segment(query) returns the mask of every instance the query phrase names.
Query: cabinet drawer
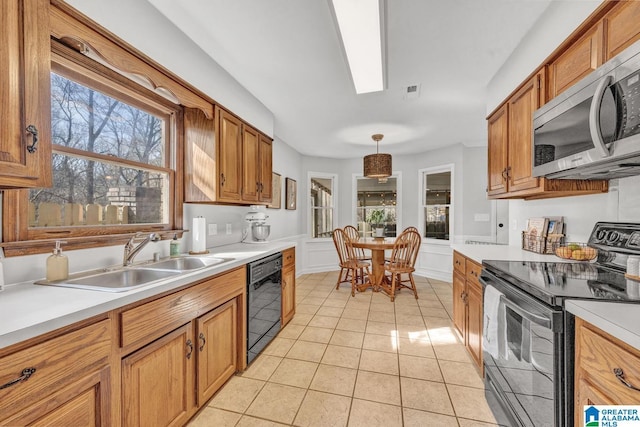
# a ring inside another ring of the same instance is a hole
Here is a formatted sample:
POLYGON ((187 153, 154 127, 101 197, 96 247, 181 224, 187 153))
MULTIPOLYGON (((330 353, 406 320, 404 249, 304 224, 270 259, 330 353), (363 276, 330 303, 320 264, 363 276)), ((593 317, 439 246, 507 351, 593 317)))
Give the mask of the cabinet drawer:
POLYGON ((147 303, 121 313, 121 347, 139 346, 162 336, 234 297, 239 294, 246 291, 246 271, 243 267, 215 277, 194 286, 147 303))
POLYGON ((282 251, 283 261, 283 268, 291 265, 295 265, 295 248, 291 248, 286 250, 282 251))
POLYGON ((576 327, 577 348, 579 348, 576 371, 577 378, 588 378, 589 382, 593 384, 613 400, 615 404, 622 404, 640 401, 640 392, 627 387, 614 375, 614 369, 618 368, 622 370, 626 381, 636 387, 640 387, 640 353, 594 327, 588 325, 584 322, 578 320, 576 327))
POLYGON ((465 274, 465 262, 466 258, 462 255, 459 253, 454 251, 453 255, 453 259, 454 269, 462 273, 463 274, 465 274))
POLYGON ((11 382, 20 377, 23 370, 34 367, 35 371, 27 380, 19 382, 0 390, 0 414, 7 415, 14 413, 45 398, 60 389, 74 382, 87 373, 97 371, 102 367, 107 365, 111 347, 111 328, 109 318, 100 322, 46 341, 0 359, 0 386, 11 382))
POLYGON ((466 279, 479 284, 479 278, 481 273, 482 267, 482 266, 474 262, 467 259, 466 262, 466 279))

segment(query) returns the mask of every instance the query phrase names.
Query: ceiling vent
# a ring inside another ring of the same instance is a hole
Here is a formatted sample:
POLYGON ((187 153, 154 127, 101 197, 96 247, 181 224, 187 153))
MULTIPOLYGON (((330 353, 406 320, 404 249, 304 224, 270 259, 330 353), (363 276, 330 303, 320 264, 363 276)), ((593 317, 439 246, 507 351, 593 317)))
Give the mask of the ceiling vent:
POLYGON ((407 99, 414 99, 419 97, 420 93, 420 86, 421 85, 418 84, 414 85, 410 85, 405 87, 404 94, 404 98, 407 99))

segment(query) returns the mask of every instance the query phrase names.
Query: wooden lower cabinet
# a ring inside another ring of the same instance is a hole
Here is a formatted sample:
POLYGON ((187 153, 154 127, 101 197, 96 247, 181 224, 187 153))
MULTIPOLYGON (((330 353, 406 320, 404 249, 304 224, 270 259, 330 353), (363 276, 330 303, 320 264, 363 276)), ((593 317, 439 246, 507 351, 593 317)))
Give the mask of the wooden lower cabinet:
POLYGON ((465 300, 466 284, 464 275, 461 274, 454 270, 453 279, 453 322, 463 338, 466 336, 466 327, 467 309, 465 300))
POLYGON ((237 301, 234 299, 228 302, 197 319, 197 365, 198 373, 197 402, 200 407, 237 371, 237 345, 238 313, 237 301))
POLYGON ((123 359, 122 370, 123 426, 177 426, 185 424, 195 409, 193 380, 195 372, 194 365, 196 352, 193 339, 192 324, 189 323, 123 359))
POLYGON ((467 348, 477 365, 482 369, 482 336, 483 314, 483 297, 481 285, 477 283, 468 283, 467 288, 467 348))
POLYGON ((483 303, 483 296, 482 287, 478 280, 482 266, 454 251, 453 296, 453 322, 460 334, 464 344, 475 363, 481 371, 483 370, 482 347, 483 303))
POLYGON ((575 351, 574 364, 575 368, 574 415, 574 425, 584 425, 584 416, 583 405, 640 405, 640 391, 631 388, 624 384, 616 375, 616 370, 620 370, 623 379, 636 388, 640 388, 640 351, 621 341, 580 318, 576 316, 575 329, 575 351))
POLYGON ((111 323, 108 318, 89 325, 79 328, 25 347, 0 357, 0 425, 108 425, 110 414, 110 392, 109 359, 111 348, 111 323), (17 381, 27 369, 31 370, 31 375, 21 381, 17 381))
POLYGON ((283 328, 293 317, 295 313, 295 248, 291 248, 283 251, 282 286, 282 301, 281 324, 283 328))
POLYGON ((109 368, 105 367, 99 371, 85 377, 65 388, 44 398, 31 405, 26 409, 15 415, 0 421, 0 425, 15 426, 21 426, 25 425, 34 426, 108 426, 110 405, 108 396, 109 386, 109 368))

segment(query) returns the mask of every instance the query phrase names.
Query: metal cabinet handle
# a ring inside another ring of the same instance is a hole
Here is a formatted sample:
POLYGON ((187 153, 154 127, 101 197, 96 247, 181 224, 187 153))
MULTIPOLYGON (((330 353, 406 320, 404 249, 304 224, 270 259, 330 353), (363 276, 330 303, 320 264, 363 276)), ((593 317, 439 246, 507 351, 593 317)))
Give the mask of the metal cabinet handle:
POLYGON ((503 168, 502 175, 503 180, 507 180, 507 168, 505 168, 504 170, 503 168))
POLYGON ((225 183, 226 179, 224 173, 221 173, 221 184, 219 185, 223 186, 225 183))
POLYGON ((26 131, 32 135, 32 144, 27 146, 27 150, 29 153, 33 153, 37 151, 38 136, 38 132, 37 128, 33 125, 28 125, 26 129, 26 131))
POLYGON ((256 192, 260 192, 260 183, 258 182, 256 182, 256 192))
POLYGON ((23 382, 27 380, 36 372, 36 368, 34 367, 29 367, 31 368, 26 368, 22 370, 20 376, 17 378, 6 383, 2 385, 0 385, 0 390, 10 387, 20 382, 23 382))
POLYGON ((620 368, 614 368, 613 371, 617 379, 627 387, 634 390, 639 391, 640 391, 640 388, 635 387, 624 378, 624 373, 622 369, 620 368))
POLYGON ((199 341, 200 339, 202 343, 199 348, 199 351, 202 352, 206 343, 206 340, 204 334, 201 332, 199 335, 199 341))
POLYGON ((191 340, 190 339, 186 341, 186 345, 188 349, 186 356, 188 360, 189 358, 190 360, 193 350, 193 344, 191 340))

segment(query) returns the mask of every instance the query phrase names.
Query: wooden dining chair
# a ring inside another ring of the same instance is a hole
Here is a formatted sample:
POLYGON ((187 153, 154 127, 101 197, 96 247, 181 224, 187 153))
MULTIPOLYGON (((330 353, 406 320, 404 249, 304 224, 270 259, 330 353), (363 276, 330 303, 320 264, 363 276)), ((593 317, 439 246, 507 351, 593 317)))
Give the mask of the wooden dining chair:
POLYGON ((411 289, 416 299, 418 299, 418 295, 413 275, 415 269, 415 265, 421 242, 421 236, 416 230, 405 230, 398 237, 395 242, 390 259, 385 265, 385 273, 389 273, 389 280, 382 283, 380 288, 389 295, 392 302, 394 301, 396 291, 405 288, 411 289), (403 280, 402 275, 407 275, 407 278, 403 280))
MULTIPOLYGON (((351 241, 357 240, 361 237, 357 228, 351 225, 344 226, 344 230, 351 241)), ((364 248, 357 248, 353 247, 354 254, 358 260, 363 261, 367 261, 371 260, 371 256, 367 256, 364 248)))
POLYGON ((333 239, 339 258, 340 270, 335 290, 339 289, 340 283, 351 282, 351 293, 354 297, 357 285, 365 283, 365 280, 369 280, 370 274, 368 262, 358 260, 355 255, 348 236, 344 230, 338 228, 333 231, 333 239))
POLYGON ((418 233, 419 233, 419 231, 417 227, 413 226, 410 226, 406 228, 402 231, 404 232, 409 231, 414 231, 418 233))

